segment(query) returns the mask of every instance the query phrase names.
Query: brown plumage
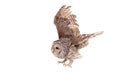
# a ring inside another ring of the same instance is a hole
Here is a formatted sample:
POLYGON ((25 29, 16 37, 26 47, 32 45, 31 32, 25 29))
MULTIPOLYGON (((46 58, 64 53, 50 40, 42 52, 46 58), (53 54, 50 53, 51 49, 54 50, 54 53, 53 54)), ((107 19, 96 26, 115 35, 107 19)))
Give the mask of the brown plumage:
POLYGON ((94 37, 103 33, 104 32, 99 32, 88 34, 80 34, 79 27, 79 26, 76 19, 75 20, 76 16, 77 15, 72 14, 70 10, 70 7, 72 6, 67 6, 63 5, 59 10, 56 15, 54 19, 54 23, 56 26, 59 38, 59 40, 54 41, 51 49, 53 54, 57 57, 65 60, 61 61, 59 61, 59 63, 63 63, 63 65, 68 66, 72 67, 71 66, 72 62, 73 64, 74 59, 80 58, 80 54, 79 54, 78 50, 88 45, 88 41, 90 37, 91 38, 94 37), (69 59, 69 63, 67 64, 66 65, 66 61, 68 61, 69 59))

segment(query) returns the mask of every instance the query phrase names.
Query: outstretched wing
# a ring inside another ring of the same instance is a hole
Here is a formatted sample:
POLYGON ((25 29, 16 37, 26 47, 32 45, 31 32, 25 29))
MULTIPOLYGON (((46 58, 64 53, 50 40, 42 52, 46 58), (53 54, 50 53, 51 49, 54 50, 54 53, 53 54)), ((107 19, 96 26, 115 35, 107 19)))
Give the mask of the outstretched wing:
POLYGON ((71 37, 74 39, 78 37, 79 37, 80 33, 79 29, 79 25, 77 23, 76 18, 75 20, 76 16, 77 15, 71 14, 70 7, 72 6, 67 6, 67 8, 64 4, 59 10, 56 15, 54 19, 54 23, 56 26, 58 32, 59 38, 66 37, 70 36, 71 37))

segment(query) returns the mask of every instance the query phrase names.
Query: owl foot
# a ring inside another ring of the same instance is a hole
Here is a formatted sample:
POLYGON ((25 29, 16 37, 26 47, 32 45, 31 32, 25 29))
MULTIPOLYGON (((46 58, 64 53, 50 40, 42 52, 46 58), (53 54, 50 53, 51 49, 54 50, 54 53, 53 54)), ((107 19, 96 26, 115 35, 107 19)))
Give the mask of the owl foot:
POLYGON ((66 63, 62 61, 58 61, 58 64, 62 63, 63 65, 63 66, 67 67, 67 66, 71 68, 72 66, 70 64, 66 64, 66 63))
POLYGON ((58 61, 58 65, 59 63, 63 63, 63 66, 67 67, 65 66, 67 66, 71 68, 73 67, 71 66, 73 62, 73 60, 69 59, 65 59, 62 61, 58 61), (69 60, 69 63, 66 64, 67 60, 69 60))
POLYGON ((71 68, 73 67, 71 66, 73 62, 73 60, 71 59, 69 59, 69 63, 67 65, 66 62, 62 65, 67 66, 71 68))
POLYGON ((68 60, 66 59, 62 60, 64 61, 58 61, 58 65, 60 63, 64 63, 68 60))

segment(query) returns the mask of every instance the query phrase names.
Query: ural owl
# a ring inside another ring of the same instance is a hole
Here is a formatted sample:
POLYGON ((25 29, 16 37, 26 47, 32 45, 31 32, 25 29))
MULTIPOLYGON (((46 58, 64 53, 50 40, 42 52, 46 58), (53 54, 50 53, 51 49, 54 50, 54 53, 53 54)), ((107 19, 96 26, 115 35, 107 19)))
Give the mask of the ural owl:
POLYGON ((72 63, 73 63, 74 59, 76 59, 80 58, 80 54, 79 54, 78 50, 88 45, 88 40, 93 37, 94 37, 103 33, 103 31, 89 34, 80 34, 79 27, 75 18, 76 18, 76 15, 72 14, 71 15, 70 7, 72 6, 67 6, 63 5, 59 10, 55 16, 54 21, 54 23, 56 26, 59 38, 59 40, 54 41, 52 46, 51 49, 52 53, 57 57, 61 59, 65 59, 62 61, 58 61, 58 63, 63 63, 63 65, 71 67, 72 63), (65 63, 68 61, 69 61, 69 63, 65 63))

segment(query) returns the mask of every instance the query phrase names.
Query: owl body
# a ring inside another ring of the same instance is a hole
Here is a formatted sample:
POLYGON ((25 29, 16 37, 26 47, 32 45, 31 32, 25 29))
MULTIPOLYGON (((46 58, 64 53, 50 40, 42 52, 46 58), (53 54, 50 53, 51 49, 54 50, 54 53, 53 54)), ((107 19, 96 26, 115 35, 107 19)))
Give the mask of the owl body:
POLYGON ((63 65, 71 67, 72 63, 73 63, 74 59, 76 59, 80 58, 79 49, 83 48, 88 45, 88 41, 89 39, 94 37, 103 33, 103 31, 99 32, 97 32, 89 34, 80 34, 79 27, 75 18, 76 18, 76 15, 72 14, 71 15, 70 7, 72 6, 67 6, 67 8, 64 4, 59 10, 55 16, 54 21, 54 23, 56 26, 59 38, 58 40, 54 41, 52 46, 51 49, 52 53, 57 57, 61 59, 63 59, 63 61, 58 61, 59 63, 63 63, 63 65), (69 61, 69 63, 66 63, 66 61, 69 61))

